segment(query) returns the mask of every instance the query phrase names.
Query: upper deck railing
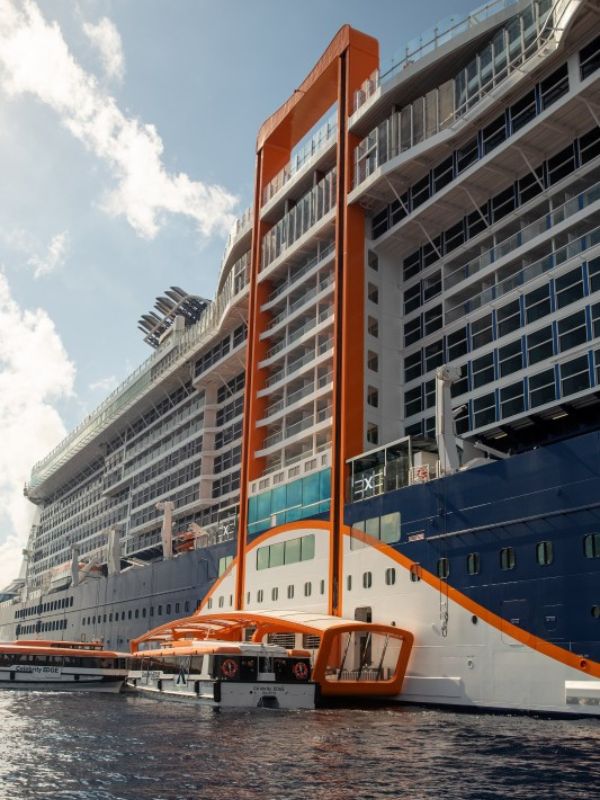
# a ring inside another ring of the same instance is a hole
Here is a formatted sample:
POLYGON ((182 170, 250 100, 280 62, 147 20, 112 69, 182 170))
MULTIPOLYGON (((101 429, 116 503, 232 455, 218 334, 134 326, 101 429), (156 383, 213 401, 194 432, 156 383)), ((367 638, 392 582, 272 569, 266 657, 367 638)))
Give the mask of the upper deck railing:
POLYGON ((452 16, 438 22, 435 26, 409 42, 402 50, 400 57, 392 59, 392 65, 384 72, 375 71, 363 84, 359 90, 355 92, 354 101, 354 110, 357 111, 376 90, 381 85, 388 83, 402 70, 412 65, 427 55, 433 52, 456 37, 472 29, 496 14, 520 2, 520 0, 493 0, 476 9, 465 17, 459 18, 452 16))
POLYGON ((34 465, 28 486, 28 490, 34 489, 82 449, 122 414, 124 410, 132 405, 164 374, 167 369, 171 370, 188 358, 191 352, 210 339, 220 322, 229 304, 247 283, 247 278, 242 282, 239 275, 230 273, 222 290, 208 307, 196 324, 192 326, 166 351, 159 349, 145 361, 58 445, 43 459, 34 465))

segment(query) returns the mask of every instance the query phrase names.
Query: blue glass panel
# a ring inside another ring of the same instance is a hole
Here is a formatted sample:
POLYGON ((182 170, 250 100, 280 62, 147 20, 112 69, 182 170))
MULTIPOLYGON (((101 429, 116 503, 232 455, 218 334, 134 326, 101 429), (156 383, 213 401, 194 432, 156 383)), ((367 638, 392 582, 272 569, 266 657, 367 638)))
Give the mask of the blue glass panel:
POLYGON ((280 486, 273 489, 271 493, 271 513, 275 513, 283 510, 287 507, 286 492, 286 486, 280 486))
POLYGON ((308 506, 318 502, 320 499, 319 493, 320 491, 319 474, 315 473, 302 479, 303 487, 303 505, 308 506))
POLYGON ((286 513, 286 522, 296 521, 302 518, 302 509, 299 505, 297 508, 289 509, 286 513))
POLYGON ((319 473, 320 481, 320 499, 331 498, 331 468, 323 470, 319 473))
POLYGON ((270 517, 271 511, 271 492, 267 491, 257 496, 258 504, 257 515, 257 519, 263 520, 270 517))
POLYGON ((302 478, 287 485, 287 507, 300 506, 302 503, 302 478))
POLYGON ((253 496, 249 498, 248 505, 248 520, 249 524, 255 522, 257 518, 257 496, 253 496))

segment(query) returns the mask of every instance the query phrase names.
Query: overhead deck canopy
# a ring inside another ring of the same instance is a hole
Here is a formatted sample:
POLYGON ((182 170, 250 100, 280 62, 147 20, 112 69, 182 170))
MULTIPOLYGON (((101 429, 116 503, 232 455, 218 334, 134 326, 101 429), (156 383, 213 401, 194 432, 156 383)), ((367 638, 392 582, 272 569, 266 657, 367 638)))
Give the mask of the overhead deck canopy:
POLYGON ((223 641, 243 641, 247 630, 252 631, 251 641, 260 643, 266 635, 280 633, 307 634, 319 638, 318 652, 315 658, 312 679, 319 684, 324 696, 393 696, 400 693, 414 638, 410 632, 393 626, 347 619, 329 615, 292 610, 234 611, 196 614, 159 626, 131 642, 132 653, 143 653, 145 644, 149 643, 163 645, 171 643, 173 647, 195 640, 217 639, 223 641))

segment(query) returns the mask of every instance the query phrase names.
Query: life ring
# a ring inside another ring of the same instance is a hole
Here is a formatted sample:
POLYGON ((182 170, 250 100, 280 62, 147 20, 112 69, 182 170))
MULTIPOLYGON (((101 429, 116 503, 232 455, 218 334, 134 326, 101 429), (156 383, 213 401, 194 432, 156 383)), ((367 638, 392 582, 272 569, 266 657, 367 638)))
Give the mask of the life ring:
POLYGON ((232 658, 228 658, 222 663, 221 667, 221 671, 224 677, 228 679, 233 679, 237 675, 238 669, 238 665, 236 661, 232 658))
POLYGON ((307 664, 304 662, 296 662, 293 666, 292 670, 295 678, 298 680, 307 680, 309 672, 307 664))

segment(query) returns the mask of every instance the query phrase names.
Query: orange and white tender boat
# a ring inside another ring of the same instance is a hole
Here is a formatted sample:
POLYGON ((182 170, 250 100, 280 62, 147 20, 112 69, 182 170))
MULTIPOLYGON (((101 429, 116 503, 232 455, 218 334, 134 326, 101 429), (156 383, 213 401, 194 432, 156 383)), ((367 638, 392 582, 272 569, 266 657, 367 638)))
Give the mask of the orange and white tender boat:
POLYGON ((0 643, 0 689, 56 691, 82 691, 119 692, 123 687, 127 674, 126 654, 104 650, 101 642, 80 642, 41 640, 21 640, 0 643))
POLYGON ((179 640, 153 649, 138 652, 131 658, 127 688, 145 694, 166 699, 190 700, 206 706, 229 708, 268 708, 297 709, 314 708, 316 699, 316 684, 311 681, 311 654, 305 650, 292 650, 276 645, 248 642, 179 640))

